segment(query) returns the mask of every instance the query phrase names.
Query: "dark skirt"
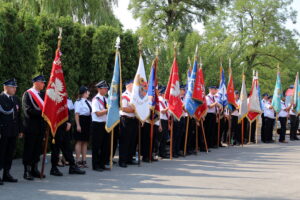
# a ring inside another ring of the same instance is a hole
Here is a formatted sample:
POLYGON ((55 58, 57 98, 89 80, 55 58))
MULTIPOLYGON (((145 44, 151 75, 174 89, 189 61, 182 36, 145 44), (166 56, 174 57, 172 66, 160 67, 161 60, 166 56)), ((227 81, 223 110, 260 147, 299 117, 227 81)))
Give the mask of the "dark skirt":
POLYGON ((79 117, 79 121, 81 128, 81 132, 79 132, 78 133, 77 128, 75 125, 74 137, 75 141, 79 141, 88 142, 90 137, 91 120, 91 116, 86 116, 80 115, 79 117))

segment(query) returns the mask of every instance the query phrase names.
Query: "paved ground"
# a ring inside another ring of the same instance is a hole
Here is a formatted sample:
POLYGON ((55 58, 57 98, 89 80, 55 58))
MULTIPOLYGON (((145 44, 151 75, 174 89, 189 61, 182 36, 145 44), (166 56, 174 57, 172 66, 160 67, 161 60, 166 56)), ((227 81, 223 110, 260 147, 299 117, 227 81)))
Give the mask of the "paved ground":
POLYGON ((29 182, 22 179, 23 170, 20 160, 15 160, 12 172, 19 179, 19 183, 15 184, 6 183, 4 186, 0 186, 0 200, 14 200, 18 199, 27 200, 55 200, 59 199, 70 200, 82 200, 86 199, 93 200, 107 199, 128 200, 141 199, 145 200, 150 199, 170 199, 174 200, 179 199, 294 199, 300 199, 300 142, 291 142, 287 144, 262 144, 239 147, 222 148, 214 150, 208 154, 204 153, 170 161, 171 160, 165 160, 150 164, 143 163, 141 167, 133 166, 125 169, 115 166, 112 171, 100 172, 96 172, 88 170, 86 176, 68 175, 66 166, 62 170, 66 176, 58 177, 49 176, 49 170, 50 164, 47 164, 47 178, 44 180, 36 180, 33 182, 29 182))

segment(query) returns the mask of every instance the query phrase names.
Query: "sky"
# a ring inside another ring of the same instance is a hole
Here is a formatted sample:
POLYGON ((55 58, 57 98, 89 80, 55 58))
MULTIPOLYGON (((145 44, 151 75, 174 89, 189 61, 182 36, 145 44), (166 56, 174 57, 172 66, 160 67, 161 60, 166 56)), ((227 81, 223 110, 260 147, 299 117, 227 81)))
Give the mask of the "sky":
MULTIPOLYGON (((132 14, 128 9, 128 5, 130 0, 119 0, 118 5, 119 6, 114 6, 113 10, 118 19, 120 20, 123 25, 125 30, 130 29, 134 31, 139 27, 141 23, 140 22, 139 20, 134 19, 132 14)), ((290 20, 286 25, 286 27, 290 29, 296 29, 300 34, 300 0, 294 0, 292 6, 298 13, 297 19, 297 23, 295 24, 293 24, 290 20)), ((203 25, 198 23, 194 23, 196 24, 193 24, 193 28, 197 30, 201 33, 203 32, 203 25)))

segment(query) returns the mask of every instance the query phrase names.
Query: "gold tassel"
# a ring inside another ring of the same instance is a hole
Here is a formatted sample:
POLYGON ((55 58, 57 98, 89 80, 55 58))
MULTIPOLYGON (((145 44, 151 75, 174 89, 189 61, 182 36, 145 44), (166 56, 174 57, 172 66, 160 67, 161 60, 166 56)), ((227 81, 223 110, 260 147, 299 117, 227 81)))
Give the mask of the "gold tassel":
POLYGON ((52 144, 55 144, 55 139, 53 138, 52 140, 52 144))

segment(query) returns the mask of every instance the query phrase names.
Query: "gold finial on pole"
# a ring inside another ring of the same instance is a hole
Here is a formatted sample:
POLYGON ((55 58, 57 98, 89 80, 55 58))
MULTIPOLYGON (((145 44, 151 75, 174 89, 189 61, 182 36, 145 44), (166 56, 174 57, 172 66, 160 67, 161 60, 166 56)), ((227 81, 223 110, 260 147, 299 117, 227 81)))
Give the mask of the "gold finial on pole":
POLYGON ((139 37, 138 47, 139 49, 139 54, 142 55, 142 49, 143 37, 139 37))
POLYGON ((177 55, 177 52, 178 42, 174 41, 173 45, 174 43, 174 59, 177 55))
POLYGON ((62 27, 59 27, 59 31, 58 42, 57 48, 60 49, 61 47, 62 33, 62 27))
POLYGON ((203 64, 202 61, 202 57, 200 55, 200 62, 199 60, 200 64, 200 68, 202 68, 203 64))
POLYGON ((198 57, 198 43, 196 46, 194 58, 195 58, 195 61, 198 57))

